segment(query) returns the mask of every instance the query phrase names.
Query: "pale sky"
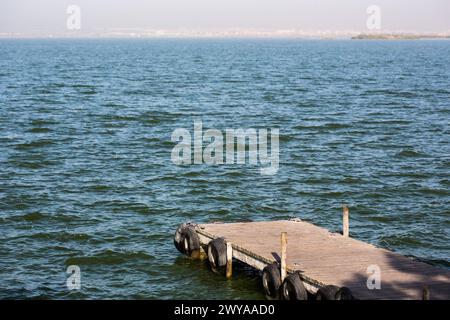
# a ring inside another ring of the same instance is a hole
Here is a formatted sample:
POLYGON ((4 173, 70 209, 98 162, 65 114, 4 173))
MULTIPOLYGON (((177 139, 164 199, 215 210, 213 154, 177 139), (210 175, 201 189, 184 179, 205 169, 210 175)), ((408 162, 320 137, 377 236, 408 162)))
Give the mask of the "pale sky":
POLYGON ((145 29, 223 31, 242 29, 269 30, 296 29, 301 30, 345 30, 366 31, 367 9, 368 5, 378 5, 381 10, 381 30, 416 32, 431 32, 450 31, 450 0, 243 0, 36 0, 0 0, 0 33, 66 33, 67 5, 78 5, 81 9, 82 32, 96 32, 100 30, 135 29, 145 29))

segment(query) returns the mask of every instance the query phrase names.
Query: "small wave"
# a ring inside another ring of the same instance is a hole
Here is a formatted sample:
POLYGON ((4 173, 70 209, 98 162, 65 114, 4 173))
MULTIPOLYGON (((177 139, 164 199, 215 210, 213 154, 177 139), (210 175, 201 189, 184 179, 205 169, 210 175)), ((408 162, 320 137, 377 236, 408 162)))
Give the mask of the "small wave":
POLYGON ((263 96, 263 100, 267 102, 272 102, 276 101, 275 95, 269 94, 264 94, 263 96))
POLYGON ((412 235, 390 235, 388 236, 383 236, 380 238, 380 242, 386 243, 389 247, 395 247, 403 245, 407 245, 409 247, 413 246, 415 247, 424 245, 422 243, 416 236, 412 235))
POLYGON ((319 185, 324 184, 329 184, 333 182, 333 179, 323 177, 321 178, 309 178, 304 180, 303 182, 307 184, 319 185))
POLYGON ((373 95, 386 95, 403 98, 412 98, 417 97, 417 93, 408 91, 395 90, 389 89, 378 89, 374 90, 367 90, 362 94, 368 96, 373 95))
POLYGON ((324 125, 323 128, 328 129, 342 129, 352 127, 348 124, 342 123, 328 123, 324 125))
POLYGON ((66 265, 111 265, 127 263, 131 263, 135 264, 137 260, 151 260, 155 257, 143 251, 139 251, 133 252, 127 251, 121 252, 110 250, 106 250, 100 253, 90 256, 84 256, 68 258, 65 262, 66 265))
POLYGON ((38 88, 33 90, 33 93, 38 94, 52 94, 53 92, 49 88, 45 88, 45 87, 43 88, 38 88))
POLYGON ((396 157, 425 157, 426 155, 420 152, 413 150, 403 150, 396 154, 396 157))
POLYGON ((147 184, 151 183, 155 183, 158 181, 170 182, 173 181, 178 181, 178 177, 175 175, 163 175, 159 176, 153 177, 149 179, 145 179, 143 182, 147 184))
POLYGON ((129 209, 137 213, 147 215, 152 213, 152 212, 151 208, 147 205, 143 203, 132 203, 129 205, 129 209))
POLYGON ((152 212, 151 208, 146 204, 144 203, 128 201, 114 200, 110 201, 97 201, 90 205, 96 207, 106 207, 113 211, 117 211, 130 210, 137 213, 142 214, 151 214, 152 212))
POLYGON ((154 147, 169 148, 173 148, 174 144, 172 141, 165 139, 161 139, 155 138, 157 139, 145 139, 146 142, 148 142, 152 143, 153 148, 154 147))
POLYGON ((184 173, 181 175, 184 177, 198 177, 202 176, 203 173, 198 171, 188 171, 184 173))
POLYGON ((227 202, 227 201, 231 201, 233 200, 232 197, 230 197, 223 195, 213 195, 205 197, 208 199, 220 201, 227 202))
POLYGON ((32 212, 34 213, 25 214, 22 218, 26 221, 36 221, 44 219, 46 216, 43 214, 39 212, 32 212))
POLYGON ((58 164, 58 162, 56 161, 43 160, 29 161, 10 159, 9 162, 12 166, 14 166, 18 168, 31 169, 39 169, 58 164))
POLYGON ((234 84, 245 83, 245 81, 236 79, 228 78, 226 78, 222 80, 224 84, 225 83, 229 83, 234 84))
POLYGON ((176 121, 176 118, 174 116, 170 115, 162 115, 156 116, 158 115, 155 115, 151 116, 147 116, 143 117, 143 123, 147 125, 152 125, 160 124, 166 122, 171 122, 176 121))
POLYGON ((84 84, 74 84, 69 86, 73 88, 88 89, 95 89, 95 86, 94 85, 84 84))
POLYGON ((29 149, 46 147, 52 145, 56 143, 52 140, 44 139, 42 140, 38 140, 27 143, 20 144, 16 144, 14 147, 19 150, 29 149))
POLYGON ((364 120, 357 122, 360 124, 368 124, 387 125, 407 125, 412 123, 412 121, 404 120, 400 120, 394 119, 392 120, 364 120))
POLYGON ((105 192, 110 190, 111 188, 110 186, 104 185, 89 185, 85 187, 86 192, 87 191, 96 192, 105 192))
POLYGON ((94 85, 77 84, 69 86, 74 89, 80 94, 86 95, 90 95, 97 94, 96 88, 98 88, 94 85))
POLYGON ((206 191, 202 188, 203 189, 197 188, 193 188, 188 191, 189 196, 190 195, 201 195, 205 194, 206 191))
POLYGON ((287 142, 295 140, 295 137, 291 135, 284 134, 280 134, 279 137, 279 142, 287 142))
POLYGON ((151 95, 152 93, 151 91, 144 89, 133 89, 129 90, 124 90, 123 93, 125 95, 151 95))
POLYGON ((402 178, 407 177, 412 178, 425 179, 429 177, 429 174, 424 172, 391 172, 383 174, 382 174, 379 176, 384 177, 395 177, 402 178))
POLYGON ((283 208, 276 205, 271 205, 267 204, 265 205, 258 206, 256 207, 258 211, 258 212, 271 213, 280 213, 284 214, 288 213, 289 210, 283 208))
POLYGON ((348 196, 348 193, 344 192, 336 191, 332 191, 328 192, 324 192, 318 193, 318 196, 322 197, 331 198, 342 198, 344 196, 348 196))
POLYGON ((33 133, 48 133, 52 131, 51 129, 44 127, 34 127, 36 128, 32 128, 28 130, 28 132, 33 133))
POLYGON ((391 216, 383 215, 385 216, 375 215, 368 215, 367 218, 371 221, 384 223, 388 223, 393 221, 394 220, 391 216))
POLYGON ((236 170, 228 170, 220 174, 219 175, 219 176, 234 177, 241 177, 243 175, 242 171, 236 170))
POLYGON ((89 95, 93 95, 97 94, 97 91, 95 90, 83 90, 79 92, 80 94, 89 95))
POLYGON ((450 160, 443 160, 439 165, 439 167, 444 168, 450 168, 450 160))
MULTIPOLYGON (((49 215, 48 217, 52 220, 66 223, 67 222, 71 222, 75 221, 80 220, 80 217, 75 215, 69 214, 58 214, 54 215, 49 215)), ((97 219, 93 219, 91 218, 92 221, 94 221, 97 219)))
POLYGON ((308 92, 309 90, 308 88, 304 87, 296 87, 292 88, 293 91, 298 92, 308 92))
POLYGON ((139 117, 134 116, 122 115, 104 115, 103 117, 102 115, 102 120, 105 120, 109 122, 122 121, 128 122, 129 121, 139 121, 139 117))
POLYGON ((123 104, 112 102, 108 102, 101 105, 101 106, 105 107, 118 108, 126 108, 127 106, 123 104))
POLYGON ((333 122, 331 123, 327 123, 320 125, 297 125, 293 127, 294 129, 301 130, 327 130, 344 129, 349 128, 352 126, 350 124, 342 123, 337 123, 333 122))
POLYGON ((230 209, 222 208, 218 208, 220 209, 214 210, 214 214, 219 216, 223 216, 232 215, 233 213, 234 212, 230 209))
POLYGON ((361 178, 353 177, 347 177, 340 181, 340 183, 352 185, 350 184, 361 184, 365 182, 361 178))
POLYGON ((52 83, 48 84, 48 87, 57 88, 62 88, 66 87, 66 84, 62 83, 52 83))
POLYGON ((419 189, 419 192, 423 194, 430 195, 446 196, 450 195, 450 191, 447 189, 428 188, 427 188, 423 188, 419 189))
POLYGON ((382 199, 386 197, 386 195, 380 192, 369 192, 365 194, 365 198, 370 199, 382 199))
POLYGON ((43 232, 39 232, 31 235, 30 237, 34 239, 45 240, 49 240, 64 241, 62 242, 69 241, 86 241, 91 239, 92 238, 90 235, 83 233, 79 233, 57 232, 47 233, 43 232))
POLYGON ((198 179, 191 179, 190 182, 197 184, 210 184, 211 182, 211 180, 207 179, 200 178, 198 179))
POLYGON ((31 121, 31 125, 37 127, 43 127, 49 125, 54 125, 58 123, 49 119, 35 119, 31 121))
POLYGON ((23 220, 30 222, 38 221, 46 218, 46 215, 40 212, 33 212, 29 213, 26 214, 10 216, 6 218, 5 217, 5 221, 25 221, 23 220))
POLYGON ((58 100, 46 98, 44 98, 41 96, 36 95, 34 96, 25 100, 29 101, 34 102, 41 104, 54 105, 59 105, 63 104, 63 102, 62 100, 58 100))

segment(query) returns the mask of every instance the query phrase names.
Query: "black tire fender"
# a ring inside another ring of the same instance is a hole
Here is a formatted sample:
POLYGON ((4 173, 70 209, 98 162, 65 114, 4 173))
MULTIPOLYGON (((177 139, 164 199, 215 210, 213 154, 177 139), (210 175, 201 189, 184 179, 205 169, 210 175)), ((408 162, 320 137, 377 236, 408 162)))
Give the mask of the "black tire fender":
POLYGON ((355 300, 355 299, 350 289, 346 287, 342 287, 336 292, 335 299, 338 300, 355 300))
POLYGON ((185 253, 183 249, 183 232, 187 225, 186 223, 182 223, 177 229, 174 236, 174 244, 178 251, 184 254, 185 253))
POLYGON ((215 239, 210 241, 208 245, 208 259, 210 264, 213 269, 218 269, 222 267, 226 266, 227 259, 226 255, 227 251, 227 248, 226 243, 224 238, 217 238, 215 239))
POLYGON ((189 256, 195 251, 200 249, 200 241, 198 236, 195 230, 195 226, 191 224, 184 223, 178 227, 175 233, 174 240, 174 245, 180 252, 189 256))
POLYGON ((281 287, 281 295, 283 299, 288 300, 307 300, 308 296, 307 290, 305 288, 298 272, 290 274, 285 278, 281 287))
POLYGON ((282 282, 281 281, 281 274, 280 269, 278 263, 273 263, 268 265, 263 269, 262 278, 262 282, 266 295, 267 296, 275 299, 279 297, 279 293, 282 282))
POLYGON ((328 285, 320 288, 319 289, 316 294, 316 300, 336 300, 336 295, 340 288, 338 286, 332 285, 328 285))
POLYGON ((191 256, 193 252, 199 250, 200 248, 200 241, 198 236, 195 230, 194 226, 188 226, 188 227, 184 229, 183 245, 183 249, 185 253, 189 256, 191 256))

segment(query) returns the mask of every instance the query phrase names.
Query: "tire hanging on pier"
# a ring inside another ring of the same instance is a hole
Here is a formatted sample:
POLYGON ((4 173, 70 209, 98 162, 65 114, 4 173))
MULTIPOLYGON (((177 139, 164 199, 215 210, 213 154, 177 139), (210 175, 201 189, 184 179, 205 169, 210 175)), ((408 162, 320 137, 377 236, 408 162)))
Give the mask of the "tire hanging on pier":
POLYGON ((178 251, 189 256, 191 256, 193 252, 200 249, 200 241, 198 236, 195 230, 195 226, 188 223, 184 223, 178 227, 175 233, 174 240, 174 244, 178 251))
POLYGON ((316 294, 316 300, 336 300, 336 294, 340 288, 338 286, 332 285, 328 285, 320 288, 319 289, 316 294))
POLYGON ((336 296, 336 300, 355 300, 354 296, 353 296, 351 291, 349 288, 345 287, 341 287, 337 292, 335 298, 336 296))
POLYGON ((183 240, 183 231, 185 227, 186 229, 187 224, 185 223, 181 225, 177 228, 177 229, 174 236, 174 244, 177 250, 182 253, 184 254, 183 245, 182 246, 183 240))
POLYGON ((316 296, 316 300, 352 300, 354 299, 350 290, 346 287, 340 287, 333 285, 326 285, 328 286, 321 287, 317 292, 316 296))
POLYGON ((224 238, 217 238, 215 239, 210 241, 208 245, 208 258, 210 265, 213 270, 214 271, 218 271, 218 269, 223 267, 226 266, 227 260, 227 248, 226 243, 224 238))
POLYGON ((290 274, 285 278, 281 287, 281 295, 283 299, 288 300, 307 300, 308 294, 298 273, 299 272, 295 272, 290 274))
POLYGON ((263 269, 262 278, 262 282, 265 292, 266 296, 272 299, 279 299, 279 293, 282 282, 281 281, 281 274, 280 269, 278 263, 274 263, 269 265, 268 265, 263 269))

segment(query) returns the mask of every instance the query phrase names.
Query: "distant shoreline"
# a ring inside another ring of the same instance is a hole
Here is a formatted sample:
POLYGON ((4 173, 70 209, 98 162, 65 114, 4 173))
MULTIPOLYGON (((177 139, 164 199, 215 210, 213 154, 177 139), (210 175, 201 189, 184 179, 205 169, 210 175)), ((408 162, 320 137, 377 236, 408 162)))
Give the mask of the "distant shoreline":
POLYGON ((0 33, 0 39, 288 39, 311 40, 417 40, 440 39, 450 39, 450 31, 441 32, 423 33, 386 31, 383 33, 379 32, 367 33, 355 31, 314 31, 316 32, 297 30, 259 31, 250 30, 238 31, 208 32, 183 30, 184 31, 156 30, 137 30, 135 31, 120 30, 116 31, 72 32, 50 33, 0 33))
POLYGON ((355 36, 351 37, 352 40, 418 40, 439 39, 450 39, 450 35, 445 35, 425 34, 362 34, 355 36))
POLYGON ((179 36, 171 36, 153 37, 149 36, 145 37, 109 36, 75 36, 33 37, 8 37, 0 36, 0 41, 13 40, 22 40, 26 41, 39 40, 46 40, 50 41, 55 40, 73 41, 80 40, 127 40, 131 41, 162 40, 196 40, 200 41, 219 40, 227 41, 228 40, 239 40, 243 41, 247 40, 262 41, 266 40, 283 41, 350 41, 354 42, 359 40, 364 41, 399 41, 403 40, 416 41, 450 41, 450 36, 442 37, 399 37, 401 36, 393 37, 363 37, 359 36, 349 37, 268 37, 258 37, 254 36, 238 37, 217 37, 213 36, 209 37, 179 36))

